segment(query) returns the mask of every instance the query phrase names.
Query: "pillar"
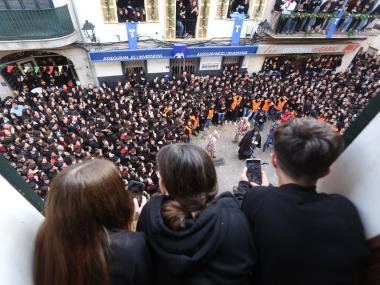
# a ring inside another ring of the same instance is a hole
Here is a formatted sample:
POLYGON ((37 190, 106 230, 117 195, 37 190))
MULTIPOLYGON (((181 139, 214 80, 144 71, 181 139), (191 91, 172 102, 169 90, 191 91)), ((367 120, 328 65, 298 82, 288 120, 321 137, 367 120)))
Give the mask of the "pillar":
POLYGON ((247 70, 250 73, 248 74, 256 73, 260 72, 262 68, 263 64, 265 60, 265 56, 263 55, 256 55, 254 56, 246 56, 244 59, 243 66, 246 66, 247 70))

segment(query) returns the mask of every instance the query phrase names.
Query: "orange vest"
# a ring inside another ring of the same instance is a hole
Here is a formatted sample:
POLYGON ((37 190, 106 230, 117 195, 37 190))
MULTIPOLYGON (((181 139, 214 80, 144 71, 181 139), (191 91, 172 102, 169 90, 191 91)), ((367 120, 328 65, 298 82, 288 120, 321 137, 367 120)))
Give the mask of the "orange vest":
POLYGON ((256 112, 260 106, 261 102, 261 100, 257 100, 259 101, 257 103, 256 100, 252 100, 252 107, 250 111, 252 112, 256 112))
POLYGON ((199 118, 195 116, 190 116, 191 121, 192 119, 193 128, 196 129, 199 125, 199 118))
POLYGON ((277 106, 275 105, 274 104, 273 108, 278 111, 282 111, 284 107, 287 102, 287 100, 285 99, 283 100, 281 100, 279 104, 277 106))
POLYGON ((231 105, 231 109, 232 111, 236 109, 236 107, 240 105, 242 98, 242 96, 233 96, 233 103, 231 105))
POLYGON ((207 119, 211 120, 214 116, 215 111, 213 110, 215 109, 210 109, 209 108, 208 113, 207 119))
POLYGON ((268 112, 269 112, 269 108, 273 105, 273 103, 270 99, 266 99, 262 108, 263 111, 268 112))

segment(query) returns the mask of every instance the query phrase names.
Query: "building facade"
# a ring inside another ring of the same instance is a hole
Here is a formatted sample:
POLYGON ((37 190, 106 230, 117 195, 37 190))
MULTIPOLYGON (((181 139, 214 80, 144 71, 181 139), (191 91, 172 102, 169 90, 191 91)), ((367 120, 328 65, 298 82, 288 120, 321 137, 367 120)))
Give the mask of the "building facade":
POLYGON ((13 84, 9 74, 16 70, 25 75, 29 72, 40 72, 44 70, 55 72, 66 72, 79 83, 85 86, 92 83, 123 81, 128 74, 144 71, 147 78, 166 75, 178 75, 184 71, 202 75, 219 75, 225 67, 236 65, 250 73, 260 71, 266 57, 288 55, 330 54, 343 56, 339 71, 345 70, 368 36, 364 29, 374 24, 374 17, 363 17, 377 11, 377 5, 359 16, 342 12, 352 8, 348 5, 355 5, 355 1, 346 1, 345 7, 337 7, 329 13, 324 12, 332 7, 322 5, 314 9, 323 9, 313 13, 300 12, 301 6, 295 6, 299 11, 287 11, 288 7, 278 7, 276 0, 101 0, 4 0, 0 6, 0 91, 2 97, 9 93, 13 84))

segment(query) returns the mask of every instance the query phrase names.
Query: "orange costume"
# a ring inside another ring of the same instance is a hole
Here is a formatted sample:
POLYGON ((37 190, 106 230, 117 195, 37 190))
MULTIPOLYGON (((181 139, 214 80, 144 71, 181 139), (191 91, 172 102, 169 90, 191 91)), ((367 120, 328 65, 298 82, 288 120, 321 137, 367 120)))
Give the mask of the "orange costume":
POLYGON ((263 111, 268 112, 269 112, 270 107, 274 105, 274 104, 270 99, 266 99, 264 102, 264 104, 262 108, 263 111))
POLYGON ((251 112, 256 112, 259 108, 261 104, 261 100, 257 100, 256 99, 252 100, 252 107, 250 111, 251 112))

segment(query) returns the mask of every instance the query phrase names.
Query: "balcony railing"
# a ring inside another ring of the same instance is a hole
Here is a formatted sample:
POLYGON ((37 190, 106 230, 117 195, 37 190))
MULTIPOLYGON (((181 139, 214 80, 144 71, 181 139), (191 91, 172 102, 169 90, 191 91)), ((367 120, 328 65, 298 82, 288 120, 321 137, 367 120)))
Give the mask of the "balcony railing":
POLYGON ((70 34, 74 32, 74 28, 67 5, 61 7, 49 9, 37 10, 0 10, 0 41, 19 40, 26 40, 45 39, 62 37, 70 34))
POLYGON ((282 14, 279 12, 274 12, 272 20, 272 32, 276 35, 299 35, 310 36, 314 34, 327 35, 331 25, 335 25, 334 32, 334 36, 356 36, 360 33, 366 30, 375 19, 379 18, 379 15, 369 14, 351 14, 347 13, 339 16, 338 13, 300 13, 294 12, 290 14, 282 14))

